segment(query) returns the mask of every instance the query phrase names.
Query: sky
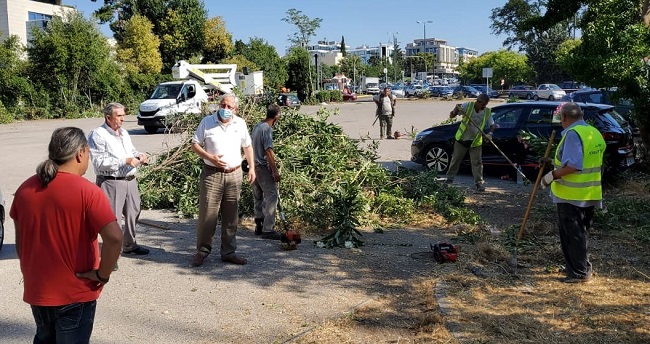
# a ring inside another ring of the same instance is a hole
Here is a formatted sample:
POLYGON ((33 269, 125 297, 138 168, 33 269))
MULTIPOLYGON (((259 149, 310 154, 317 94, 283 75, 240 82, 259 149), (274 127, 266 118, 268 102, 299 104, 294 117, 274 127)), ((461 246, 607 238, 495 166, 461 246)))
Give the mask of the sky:
MULTIPOLYGON (((490 16, 493 8, 503 7, 508 0, 436 0, 396 1, 379 0, 371 1, 358 0, 354 1, 274 0, 245 0, 227 1, 203 0, 209 17, 221 16, 234 40, 241 40, 247 44, 251 37, 261 38, 276 47, 278 54, 283 57, 290 44, 288 38, 295 31, 295 26, 282 21, 288 9, 294 8, 301 11, 311 19, 321 18, 322 22, 310 44, 321 40, 340 41, 343 36, 347 45, 352 48, 363 45, 376 46, 380 43, 392 43, 392 37, 395 36, 401 49, 414 40, 423 38, 426 30, 426 38, 435 38, 447 41, 448 45, 478 50, 479 54, 500 49, 506 37, 492 34, 490 16), (425 26, 416 22, 433 21, 425 26)), ((103 0, 63 0, 63 4, 76 7, 88 17, 103 4, 103 0)), ((112 36, 110 29, 105 25, 100 28, 105 35, 112 36)))

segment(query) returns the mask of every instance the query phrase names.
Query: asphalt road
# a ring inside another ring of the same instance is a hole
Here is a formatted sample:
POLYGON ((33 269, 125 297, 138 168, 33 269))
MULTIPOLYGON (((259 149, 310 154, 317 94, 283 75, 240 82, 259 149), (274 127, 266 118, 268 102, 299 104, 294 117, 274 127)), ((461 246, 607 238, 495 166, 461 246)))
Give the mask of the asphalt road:
MULTIPOLYGON (((173 212, 145 210, 140 218, 155 226, 138 225, 138 241, 153 250, 151 254, 141 258, 120 258, 120 271, 115 272, 99 300, 92 343, 259 343, 282 342, 292 338, 326 320, 341 316, 354 305, 373 297, 372 284, 381 283, 381 278, 365 280, 358 277, 358 271, 348 271, 339 262, 342 257, 354 259, 352 250, 320 250, 306 240, 296 251, 281 251, 276 243, 255 238, 248 229, 240 229, 238 236, 239 252, 250 261, 246 266, 225 265, 211 256, 201 268, 190 268, 189 263, 194 250, 195 224, 193 220, 178 219, 173 212)), ((36 166, 47 157, 47 144, 54 129, 65 126, 76 126, 88 132, 102 123, 102 118, 34 121, 0 125, 0 183, 8 212, 16 188, 35 171, 36 166)), ((30 309, 22 300, 22 280, 14 245, 15 241, 13 222, 7 218, 5 243, 0 253, 0 343, 29 343, 35 330, 30 309)), ((407 132, 420 130, 445 119, 455 102, 407 100, 399 99, 393 129, 407 132)), ((367 135, 378 139, 378 125, 373 126, 374 106, 372 102, 358 102, 323 106, 339 112, 330 120, 340 124, 348 135, 355 138, 367 135)), ((128 116, 124 124, 138 149, 155 154, 178 142, 178 137, 161 133, 150 135, 137 125, 136 117, 128 116)), ((383 140, 379 145, 380 162, 390 165, 394 160, 418 168, 409 162, 411 140, 408 136, 398 140, 383 140)), ((303 106, 303 112, 314 113, 320 106, 303 106)), ((427 250, 430 240, 412 239, 422 244, 421 250, 427 250)), ((92 166, 84 177, 94 182, 92 166)), ((403 253, 394 252, 403 260, 403 253)))

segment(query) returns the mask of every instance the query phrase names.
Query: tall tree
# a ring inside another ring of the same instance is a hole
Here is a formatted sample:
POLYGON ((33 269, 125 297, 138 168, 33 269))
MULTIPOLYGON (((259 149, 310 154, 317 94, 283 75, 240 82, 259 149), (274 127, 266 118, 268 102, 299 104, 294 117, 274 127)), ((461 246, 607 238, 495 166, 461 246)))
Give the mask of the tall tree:
POLYGON ((273 89, 278 89, 284 85, 288 77, 285 63, 277 53, 276 48, 261 38, 250 38, 248 45, 246 44, 239 45, 236 50, 248 59, 257 65, 259 69, 264 71, 264 85, 273 89))
POLYGON ((285 57, 287 65, 288 75, 286 86, 291 89, 296 90, 299 98, 303 101, 311 96, 314 90, 313 81, 310 75, 315 75, 315 72, 311 72, 310 57, 306 49, 298 47, 293 47, 285 57))
POLYGON ((209 62, 216 63, 230 54, 233 46, 231 33, 227 31, 225 24, 221 16, 217 16, 207 20, 205 24, 205 44, 203 48, 203 63, 207 63, 209 62))
POLYGON ((282 18, 282 20, 296 27, 296 31, 289 37, 289 41, 295 46, 306 47, 309 43, 310 38, 314 36, 316 31, 320 26, 322 19, 318 18, 311 19, 301 11, 293 8, 286 11, 286 17, 282 18))
POLYGON ((183 59, 188 60, 202 55, 205 39, 205 25, 207 18, 207 11, 202 0, 105 0, 105 5, 95 13, 102 23, 109 22, 115 38, 119 42, 123 41, 124 25, 133 15, 142 15, 153 23, 153 33, 161 39, 160 51, 163 61, 163 68, 169 71, 177 60, 183 59))
POLYGON ((492 22, 491 28, 495 34, 507 36, 502 45, 510 49, 517 47, 519 51, 526 52, 530 64, 535 68, 535 81, 538 83, 559 81, 565 77, 559 72, 554 60, 554 53, 562 42, 569 38, 569 22, 565 20, 544 28, 538 27, 534 28, 523 27, 522 23, 528 22, 540 16, 546 9, 546 1, 540 0, 510 0, 502 7, 493 9, 490 18, 492 22))
POLYGON ((123 40, 118 43, 116 58, 127 70, 130 74, 154 74, 159 73, 162 67, 162 61, 159 50, 160 42, 159 38, 152 33, 153 25, 147 18, 140 15, 135 15, 128 20, 124 25, 124 29, 123 40))
POLYGON ((27 62, 22 59, 23 49, 20 43, 19 37, 15 35, 11 35, 3 38, 0 42, 0 71, 0 103, 3 103, 9 110, 26 100, 28 104, 32 105, 32 97, 34 89, 27 76, 25 69, 27 62))
POLYGON ((340 50, 343 57, 346 57, 347 55, 346 47, 345 42, 344 36, 342 36, 340 44, 341 47, 340 50))
POLYGON ((31 78, 36 84, 45 85, 42 92, 47 92, 54 106, 58 110, 55 116, 64 116, 77 113, 83 110, 91 109, 93 105, 98 105, 107 100, 119 99, 121 83, 119 72, 116 65, 110 58, 110 49, 106 39, 94 23, 86 19, 78 12, 68 12, 52 19, 45 30, 33 30, 31 39, 27 48, 28 56, 31 63, 31 78))

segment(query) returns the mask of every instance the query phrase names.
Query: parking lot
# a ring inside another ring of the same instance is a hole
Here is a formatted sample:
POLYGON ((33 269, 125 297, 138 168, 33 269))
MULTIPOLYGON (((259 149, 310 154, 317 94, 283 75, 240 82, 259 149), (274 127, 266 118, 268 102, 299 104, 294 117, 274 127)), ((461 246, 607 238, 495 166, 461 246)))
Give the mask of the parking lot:
MULTIPOLYGON (((298 251, 288 252, 280 250, 268 241, 258 240, 246 229, 240 229, 239 249, 250 261, 245 267, 225 266, 211 257, 202 268, 189 268, 189 261, 194 245, 194 221, 177 219, 173 212, 144 210, 141 218, 158 226, 138 225, 139 242, 152 248, 152 253, 141 259, 121 257, 120 267, 99 299, 93 343, 142 342, 175 343, 222 342, 281 342, 307 328, 350 311, 350 307, 373 297, 372 286, 381 283, 376 279, 359 280, 358 270, 343 272, 339 259, 353 259, 354 252, 321 250, 305 241, 298 251)), ((55 127, 76 126, 88 132, 102 123, 102 118, 70 120, 47 120, 0 125, 0 153, 4 157, 0 172, 0 183, 8 208, 20 183, 35 172, 36 165, 46 158, 48 140, 55 127)), ((5 245, 0 253, 0 291, 3 300, 0 304, 0 337, 3 343, 29 343, 34 333, 33 319, 28 306, 22 300, 22 280, 14 245, 15 239, 13 223, 10 219, 6 221, 5 245)), ((420 130, 446 119, 454 102, 427 100, 399 100, 394 128, 401 131, 420 130)), ((341 125, 349 136, 356 138, 368 135, 372 138, 378 138, 378 125, 373 126, 374 103, 366 101, 324 106, 340 113, 330 119, 341 125)), ((160 133, 151 135, 138 126, 134 116, 129 116, 124 123, 138 149, 156 154, 178 141, 177 137, 160 133)), ((418 168, 409 162, 411 141, 408 136, 398 140, 383 140, 379 146, 380 162, 390 165, 393 160, 418 168)), ((390 250, 400 272, 404 269, 400 260, 412 258, 399 253, 401 247, 385 246, 381 243, 368 248, 390 250)), ((428 250, 428 244, 433 238, 409 238, 417 244, 412 250, 428 250)), ((320 106, 304 106, 303 111, 313 114, 320 106)), ((419 268, 429 271, 430 267, 413 265, 413 273, 417 275, 419 268)), ((84 177, 94 181, 92 167, 84 177)), ((373 240, 370 232, 365 240, 373 240)), ((380 240, 391 240, 387 235, 380 240)))

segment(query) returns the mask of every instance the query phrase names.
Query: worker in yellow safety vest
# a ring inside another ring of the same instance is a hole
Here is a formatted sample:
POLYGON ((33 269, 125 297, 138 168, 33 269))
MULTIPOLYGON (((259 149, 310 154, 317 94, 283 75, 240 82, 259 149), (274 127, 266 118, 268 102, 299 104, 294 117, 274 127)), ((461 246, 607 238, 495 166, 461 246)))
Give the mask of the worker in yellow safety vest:
POLYGON ((477 191, 485 191, 483 176, 482 151, 482 132, 486 125, 489 125, 489 129, 486 135, 491 139, 494 129, 494 121, 491 115, 491 109, 486 107, 489 101, 489 97, 485 94, 480 94, 477 98, 476 102, 468 102, 461 104, 457 104, 454 109, 450 113, 450 118, 455 118, 458 114, 462 112, 462 118, 455 136, 455 141, 450 165, 447 174, 447 183, 452 183, 457 174, 462 160, 467 152, 469 151, 472 172, 477 191))
POLYGON ((557 205, 561 246, 566 265, 566 277, 561 280, 566 283, 581 283, 590 282, 592 275, 592 266, 588 259, 587 253, 588 245, 588 230, 590 229, 595 207, 602 208, 602 200, 601 173, 603 157, 606 145, 601 133, 597 129, 585 122, 583 118, 584 114, 579 105, 575 103, 565 103, 558 107, 558 112, 563 129, 561 141, 558 145, 553 163, 555 169, 545 175, 541 182, 543 188, 550 185, 552 201, 557 205))

